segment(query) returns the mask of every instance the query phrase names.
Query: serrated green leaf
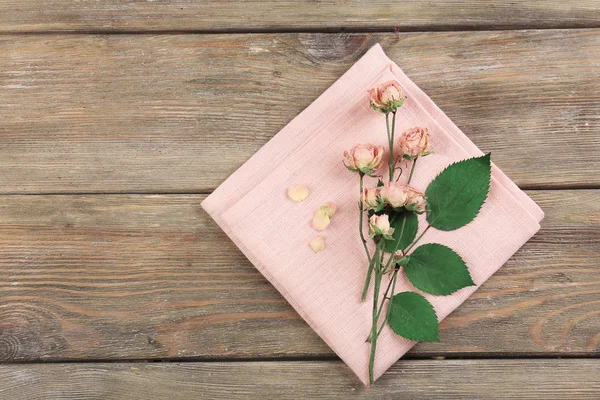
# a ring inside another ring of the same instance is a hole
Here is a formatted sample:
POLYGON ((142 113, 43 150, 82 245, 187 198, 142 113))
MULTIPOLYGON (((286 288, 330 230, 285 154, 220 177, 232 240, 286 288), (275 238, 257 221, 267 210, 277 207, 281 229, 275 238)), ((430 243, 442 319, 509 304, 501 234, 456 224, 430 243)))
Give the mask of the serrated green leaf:
POLYGON ((394 332, 399 335, 410 340, 419 341, 439 341, 439 329, 437 317, 432 305, 422 295, 412 292, 402 292, 393 296, 390 302, 390 313, 388 323, 394 332))
POLYGON ((405 272, 410 282, 418 289, 424 292, 436 295, 448 295, 457 291, 465 287, 474 285, 466 264, 458 254, 448 247, 437 243, 423 244, 410 254, 409 260, 405 268, 405 272))
POLYGON ((488 194, 490 182, 491 165, 490 154, 483 156, 464 160, 450 165, 444 170, 431 182, 426 191, 427 200, 429 211, 427 215, 427 221, 435 228, 446 231, 457 229, 471 222, 478 214, 488 194))
POLYGON ((394 252, 394 249, 403 251, 412 243, 416 236, 418 229, 418 218, 415 213, 405 210, 400 210, 398 211, 394 210, 390 212, 390 225, 395 229, 392 236, 393 240, 384 241, 383 249, 388 252, 394 252), (404 219, 406 219, 406 221, 401 239, 400 237, 400 232, 401 232, 404 219), (399 239, 400 241, 399 245, 396 247, 399 239))

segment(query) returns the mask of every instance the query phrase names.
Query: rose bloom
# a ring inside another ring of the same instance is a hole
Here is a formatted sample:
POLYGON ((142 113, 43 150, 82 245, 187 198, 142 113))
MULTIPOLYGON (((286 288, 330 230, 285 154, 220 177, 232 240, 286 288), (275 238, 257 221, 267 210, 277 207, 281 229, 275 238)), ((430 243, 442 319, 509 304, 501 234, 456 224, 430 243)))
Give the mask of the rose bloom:
POLYGON ((389 218, 387 214, 377 215, 375 214, 370 217, 369 222, 369 234, 371 238, 378 235, 382 235, 387 238, 391 238, 392 233, 393 235, 394 229, 390 225, 389 218))
POLYGON ((425 156, 429 154, 428 150, 430 146, 430 137, 428 128, 414 127, 404 131, 398 141, 398 145, 403 155, 403 158, 409 160, 413 160, 420 156, 425 156))
POLYGON ((374 188, 364 188, 361 199, 363 203, 367 209, 373 209, 377 208, 379 204, 380 188, 376 187, 374 188))
POLYGON ((395 80, 390 80, 369 90, 370 103, 372 108, 383 113, 395 112, 403 103, 404 99, 401 87, 395 80))
POLYGON ((408 188, 406 185, 402 185, 395 182, 387 182, 384 186, 380 188, 380 196, 383 201, 389 204, 394 208, 399 208, 404 207, 408 198, 408 188))
POLYGON ((348 169, 355 172, 359 172, 370 175, 381 166, 384 150, 383 146, 376 146, 372 144, 358 144, 348 151, 344 151, 345 164, 348 169))
POLYGON ((414 212, 418 214, 424 213, 427 209, 427 203, 426 199, 425 194, 410 186, 408 188, 408 197, 406 203, 406 209, 414 212))

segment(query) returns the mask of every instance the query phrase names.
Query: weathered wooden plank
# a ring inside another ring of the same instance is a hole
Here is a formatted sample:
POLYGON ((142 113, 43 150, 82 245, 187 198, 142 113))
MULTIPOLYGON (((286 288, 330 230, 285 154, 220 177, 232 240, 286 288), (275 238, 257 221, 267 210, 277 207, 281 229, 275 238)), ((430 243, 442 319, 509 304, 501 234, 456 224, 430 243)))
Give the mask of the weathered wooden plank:
POLYGON ((0 6, 0 31, 24 31, 28 32, 47 31, 97 30, 112 31, 203 30, 207 31, 224 30, 242 31, 247 30, 308 29, 435 29, 542 27, 598 27, 600 23, 600 5, 597 0, 580 0, 573 2, 539 0, 510 2, 477 0, 461 1, 457 0, 429 1, 406 0, 400 3, 388 0, 373 0, 366 2, 357 0, 305 1, 284 0, 236 1, 231 0, 211 1, 127 2, 112 0, 97 2, 82 2, 75 0, 51 0, 41 3, 34 0, 4 0, 0 6))
MULTIPOLYGON (((200 207, 201 195, 117 195, 73 196, 0 196, 0 361, 166 358, 191 357, 207 358, 334 357, 332 352, 242 255, 200 207)), ((546 212, 543 229, 470 299, 442 323, 442 343, 417 345, 412 356, 522 354, 585 355, 600 353, 600 267, 597 256, 600 245, 600 190, 529 191, 546 212)))
POLYGON ((600 186, 600 135, 599 102, 600 30, 551 30, 482 32, 386 34, 162 35, 32 35, 0 36, 0 139, 0 193, 145 192, 202 192, 212 190, 343 73, 372 45, 380 41, 387 52, 484 151, 493 151, 495 162, 519 184, 529 187, 600 186))
POLYGON ((387 399, 391 398, 422 399, 597 399, 600 392, 600 361, 592 359, 566 360, 542 360, 418 360, 402 361, 396 364, 370 388, 364 387, 341 362, 260 362, 152 363, 38 364, 0 366, 0 394, 7 399, 69 398, 86 399, 126 399, 130 400, 163 398, 174 399, 248 399, 252 398, 273 399, 387 399))

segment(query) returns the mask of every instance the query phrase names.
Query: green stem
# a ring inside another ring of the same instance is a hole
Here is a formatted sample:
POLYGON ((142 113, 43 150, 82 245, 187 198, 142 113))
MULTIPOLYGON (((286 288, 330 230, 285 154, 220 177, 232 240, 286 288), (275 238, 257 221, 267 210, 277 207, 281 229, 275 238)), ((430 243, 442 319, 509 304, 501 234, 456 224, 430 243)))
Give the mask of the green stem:
POLYGON ((379 320, 384 304, 385 299, 387 296, 392 285, 393 280, 397 273, 397 271, 395 271, 393 276, 392 277, 389 282, 385 292, 384 291, 384 295, 383 300, 379 306, 378 312, 377 315, 377 319, 379 320))
POLYGON ((363 189, 363 182, 364 174, 360 172, 360 208, 359 229, 360 237, 364 247, 367 256, 369 260, 369 266, 366 277, 365 282, 361 296, 361 301, 365 301, 368 288, 370 284, 374 264, 369 251, 366 240, 364 236, 363 228, 364 210, 364 205, 362 201, 363 189))
POLYGON ((365 301, 367 293, 370 283, 374 268, 375 261, 375 257, 373 257, 370 262, 365 282, 361 296, 361 301, 365 301))
POLYGON ((375 279, 373 297, 373 316, 372 314, 371 345, 369 367, 369 380, 372 385, 374 382, 374 361, 376 352, 377 338, 377 329, 378 323, 377 314, 379 294, 382 277, 381 268, 380 250, 383 242, 379 242, 377 246, 374 257, 376 259, 375 274, 375 279))
POLYGON ((363 201, 362 203, 363 189, 363 183, 364 175, 361 171, 360 176, 360 210, 359 229, 360 237, 362 242, 369 261, 371 260, 370 252, 369 252, 366 240, 364 236, 363 228, 364 206, 363 201))
MULTIPOLYGON (((382 324, 377 333, 377 338, 380 335, 387 321, 388 321, 391 310, 391 305, 392 297, 394 294, 397 277, 399 270, 400 269, 396 269, 391 280, 392 283, 390 297, 388 301, 388 306, 386 311, 386 315, 382 323, 382 324)), ((390 288, 389 284, 387 288, 382 301, 382 304, 388 296, 388 292, 390 288)))
POLYGON ((390 256, 383 270, 384 272, 387 271, 388 267, 389 267, 391 262, 393 259, 394 255, 398 249, 401 240, 404 232, 406 220, 407 220, 407 216, 405 215, 404 214, 404 219, 402 224, 400 233, 398 241, 397 241, 393 251, 390 256))
POLYGON ((389 154, 389 159, 388 163, 389 171, 389 182, 393 181, 395 170, 395 163, 393 151, 393 146, 395 130, 395 126, 396 112, 393 112, 392 125, 390 129, 389 114, 386 114, 386 124, 388 136, 389 154))
POLYGON ((418 158, 415 158, 413 162, 409 176, 409 178, 407 184, 411 184, 410 183, 412 179, 416 164, 418 158))
POLYGON ((428 224, 424 231, 416 238, 413 242, 405 251, 405 255, 412 249, 423 236, 431 226, 432 225, 428 224))

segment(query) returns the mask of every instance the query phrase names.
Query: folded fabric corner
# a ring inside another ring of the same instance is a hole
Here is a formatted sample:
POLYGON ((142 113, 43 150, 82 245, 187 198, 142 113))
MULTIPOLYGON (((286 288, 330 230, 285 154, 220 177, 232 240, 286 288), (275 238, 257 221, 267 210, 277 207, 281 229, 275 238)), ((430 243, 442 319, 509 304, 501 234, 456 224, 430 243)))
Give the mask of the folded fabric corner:
MULTIPOLYGON (((382 144, 381 126, 384 116, 370 109, 367 90, 376 84, 393 79, 401 85, 408 99, 396 115, 397 132, 416 125, 429 127, 435 156, 423 158, 412 181, 415 188, 424 189, 439 172, 453 162, 483 154, 423 91, 419 89, 383 51, 377 43, 337 81, 267 143, 202 202, 202 206, 255 266, 281 293, 297 312, 356 374, 363 383, 368 384, 369 344, 364 342, 370 330, 372 305, 359 299, 366 271, 367 260, 356 232, 358 217, 356 203, 359 190, 359 181, 341 163, 343 151, 357 143, 382 144), (337 204, 336 214, 322 234, 328 244, 323 251, 314 252, 308 244, 317 234, 310 224, 315 212, 325 201, 337 204), (286 194, 287 188, 298 183, 306 184, 310 190, 308 197, 300 202, 291 201, 286 194)), ((544 212, 494 164, 489 195, 476 220, 454 232, 428 231, 422 242, 450 243, 466 262, 476 286, 465 288, 449 296, 426 296, 434 307, 439 320, 443 319, 466 299, 539 230, 544 212)), ((379 338, 375 376, 379 377, 416 343, 395 335, 387 327, 379 338)), ((396 292, 411 289, 408 283, 398 282, 396 292)), ((423 214, 420 226, 425 227, 423 214)))

